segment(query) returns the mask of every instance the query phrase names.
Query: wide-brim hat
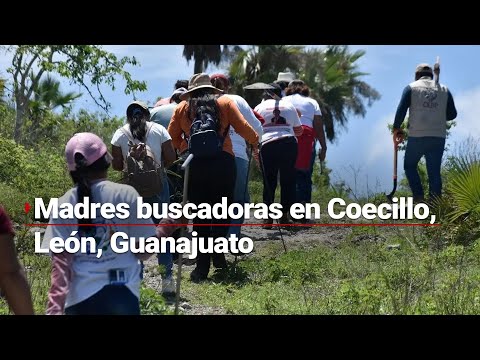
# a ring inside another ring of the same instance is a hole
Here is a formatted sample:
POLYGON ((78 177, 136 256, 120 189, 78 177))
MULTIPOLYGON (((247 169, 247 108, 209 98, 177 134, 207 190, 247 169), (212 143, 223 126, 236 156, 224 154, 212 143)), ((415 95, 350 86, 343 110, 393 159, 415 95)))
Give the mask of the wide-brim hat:
POLYGON ((183 100, 187 100, 190 96, 191 92, 195 91, 195 90, 204 88, 208 88, 212 89, 214 93, 223 94, 223 91, 215 87, 211 84, 210 77, 208 74, 204 73, 200 73, 192 76, 189 81, 188 91, 187 91, 181 95, 180 94, 180 99, 183 100))
POLYGON ((258 82, 250 85, 248 85, 243 87, 244 90, 271 90, 275 89, 275 87, 266 83, 258 82))
POLYGON ((278 75, 277 80, 274 81, 274 83, 278 83, 282 82, 289 83, 295 79, 295 75, 293 73, 289 72, 279 72, 278 75))

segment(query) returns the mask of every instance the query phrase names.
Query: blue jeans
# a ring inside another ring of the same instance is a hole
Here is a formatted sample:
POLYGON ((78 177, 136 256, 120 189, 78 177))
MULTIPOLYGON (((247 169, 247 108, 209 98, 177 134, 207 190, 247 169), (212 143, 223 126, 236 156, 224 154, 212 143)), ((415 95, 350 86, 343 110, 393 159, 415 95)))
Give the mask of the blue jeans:
POLYGON ((445 146, 445 138, 435 137, 409 137, 405 154, 404 163, 404 169, 414 198, 418 199, 424 197, 424 193, 420 177, 418 173, 417 166, 422 156, 425 155, 429 186, 429 193, 430 197, 441 196, 442 187, 441 172, 441 164, 445 146))
MULTIPOLYGON (((248 180, 247 176, 248 172, 249 161, 235 156, 236 171, 236 175, 233 202, 237 203, 242 204, 250 202, 250 199, 247 184, 248 180)), ((234 233, 238 237, 240 236, 241 226, 230 226, 227 237, 234 233)), ((241 224, 245 221, 243 216, 239 219, 232 219, 231 224, 241 224)))
POLYGON ((140 315, 140 309, 139 300, 125 285, 106 285, 99 291, 90 297, 83 301, 65 309, 65 314, 68 315, 140 315))
MULTIPOLYGON (((144 197, 142 201, 151 205, 155 203, 161 204, 170 202, 170 194, 168 181, 166 175, 164 178, 164 183, 162 192, 160 194, 150 197, 144 197)), ((158 264, 163 266, 165 269, 165 277, 171 277, 173 273, 173 259, 171 249, 167 246, 167 253, 159 253, 157 256, 158 264)), ((153 219, 154 223, 157 224, 160 222, 160 219, 153 219)), ((143 279, 143 262, 142 265, 142 270, 141 274, 143 279)))
POLYGON ((316 141, 313 147, 311 160, 310 164, 310 168, 307 170, 302 170, 296 169, 296 201, 299 203, 311 203, 312 185, 313 185, 312 181, 313 171, 315 161, 316 153, 316 141))

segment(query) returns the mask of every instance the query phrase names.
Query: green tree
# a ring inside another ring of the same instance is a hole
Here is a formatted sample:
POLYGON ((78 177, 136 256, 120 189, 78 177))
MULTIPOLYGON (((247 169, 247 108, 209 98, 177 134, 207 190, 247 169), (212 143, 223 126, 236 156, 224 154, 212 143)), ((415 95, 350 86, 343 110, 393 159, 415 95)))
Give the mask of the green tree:
POLYGON ((282 45, 253 45, 245 49, 237 49, 231 59, 231 63, 228 70, 230 76, 234 78, 235 82, 231 92, 244 96, 251 106, 257 105, 260 100, 261 92, 256 94, 257 90, 251 90, 244 92, 243 87, 256 82, 270 83, 276 80, 279 72, 290 71, 297 72, 299 64, 299 57, 304 50, 304 46, 282 45))
POLYGON ((217 65, 221 64, 222 54, 228 54, 228 45, 223 45, 223 50, 221 45, 184 45, 183 55, 186 59, 187 63, 193 59, 194 61, 194 74, 201 73, 205 71, 210 63, 217 65))
POLYGON ((347 127, 349 114, 365 117, 368 106, 380 98, 380 93, 360 79, 369 73, 359 72, 357 61, 366 54, 364 50, 359 50, 351 53, 346 45, 334 45, 321 49, 312 49, 304 52, 301 57, 301 63, 299 73, 299 78, 305 81, 311 90, 311 96, 319 102, 327 138, 332 142, 336 137, 336 125, 347 127))
POLYGON ((254 82, 263 82, 268 83, 272 82, 276 79, 279 72, 288 69, 295 72, 298 68, 298 57, 304 49, 304 46, 281 45, 253 45, 246 49, 238 51, 230 66, 229 73, 236 79, 238 86, 244 86, 254 82))
POLYGON ((5 100, 4 98, 5 94, 5 91, 6 79, 0 78, 0 104, 4 104, 5 100))
POLYGON ((81 93, 69 92, 65 93, 60 90, 60 82, 49 75, 48 75, 38 83, 33 92, 34 94, 31 103, 31 110, 40 111, 53 110, 59 107, 65 108, 82 95, 81 93))
POLYGON ((146 82, 133 80, 130 73, 123 68, 127 65, 139 65, 135 57, 123 57, 119 59, 113 54, 96 45, 9 45, 5 50, 13 54, 11 67, 7 71, 12 75, 13 89, 13 95, 16 107, 16 117, 14 135, 14 141, 19 142, 22 137, 23 126, 31 103, 34 92, 43 76, 47 73, 55 73, 84 88, 97 105, 108 113, 111 105, 105 98, 100 88, 102 84, 108 85, 114 91, 117 76, 121 76, 126 83, 124 93, 129 94, 146 90, 146 82))
POLYGON ((311 96, 318 101, 322 111, 327 138, 332 141, 336 138, 335 125, 346 126, 348 122, 348 115, 351 114, 364 117, 366 113, 366 108, 380 98, 380 94, 363 80, 362 77, 369 74, 358 71, 358 61, 366 52, 362 50, 351 53, 347 46, 328 46, 324 49, 307 49, 303 46, 287 45, 253 45, 246 49, 236 49, 229 68, 229 74, 235 79, 234 92, 244 96, 251 106, 257 105, 261 94, 251 95, 255 90, 244 92, 242 87, 257 82, 270 83, 276 79, 279 72, 290 71, 296 74, 298 78, 304 80, 311 89, 311 96))
POLYGON ((60 82, 49 75, 48 75, 38 83, 33 92, 33 98, 30 102, 29 115, 30 120, 29 127, 30 131, 28 135, 28 139, 31 143, 35 143, 37 140, 37 135, 42 131, 41 122, 46 113, 60 107, 64 110, 71 105, 73 101, 82 96, 80 93, 70 92, 65 93, 60 90, 60 82))

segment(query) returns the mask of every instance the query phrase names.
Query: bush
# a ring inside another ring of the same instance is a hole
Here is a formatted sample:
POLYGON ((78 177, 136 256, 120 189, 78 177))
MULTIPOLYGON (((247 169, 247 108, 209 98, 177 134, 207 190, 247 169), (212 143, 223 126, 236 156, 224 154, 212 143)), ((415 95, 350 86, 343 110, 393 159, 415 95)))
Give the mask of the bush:
POLYGON ((35 151, 26 149, 21 145, 17 145, 14 141, 0 138, 0 182, 4 183, 13 187, 18 191, 30 197, 41 197, 47 199, 53 197, 60 197, 71 185, 71 181, 66 168, 65 161, 62 156, 55 154, 52 150, 47 148, 39 151, 35 151))

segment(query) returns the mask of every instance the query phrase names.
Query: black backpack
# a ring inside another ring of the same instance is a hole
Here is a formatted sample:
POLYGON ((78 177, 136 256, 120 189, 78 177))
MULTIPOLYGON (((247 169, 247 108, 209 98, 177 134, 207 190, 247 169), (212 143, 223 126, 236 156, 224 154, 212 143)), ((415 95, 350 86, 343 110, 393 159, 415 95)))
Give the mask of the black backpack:
POLYGON ((187 139, 189 153, 194 155, 195 158, 211 158, 215 157, 223 151, 223 146, 225 138, 229 130, 229 125, 222 137, 219 135, 218 131, 220 127, 220 123, 216 113, 210 110, 206 103, 200 100, 197 104, 196 116, 192 122, 190 129, 190 135, 187 139))

